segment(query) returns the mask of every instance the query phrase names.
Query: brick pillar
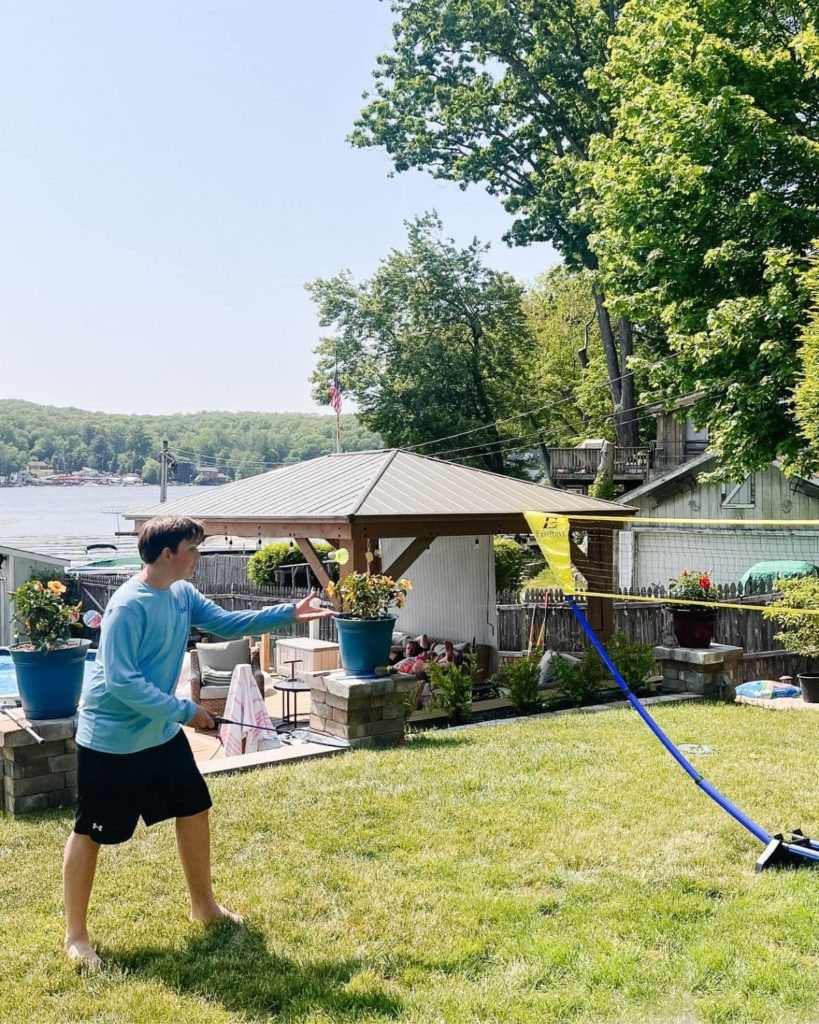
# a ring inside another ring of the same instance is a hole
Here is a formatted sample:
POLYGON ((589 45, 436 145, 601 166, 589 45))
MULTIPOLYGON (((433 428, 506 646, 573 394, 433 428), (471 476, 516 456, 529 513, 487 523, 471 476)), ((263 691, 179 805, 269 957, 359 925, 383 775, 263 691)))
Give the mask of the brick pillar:
POLYGON ((712 643, 708 649, 657 646, 654 650, 665 688, 679 692, 690 692, 705 695, 721 693, 725 688, 735 689, 737 666, 744 652, 741 647, 712 643))
POLYGON ((377 679, 358 679, 339 672, 328 673, 315 673, 310 675, 311 695, 310 729, 322 732, 348 740, 353 747, 397 743, 404 735, 404 706, 407 695, 417 689, 417 678, 399 673, 377 679))
POLYGON ((13 815, 50 808, 74 806, 77 795, 77 753, 74 739, 77 723, 76 718, 37 721, 31 727, 44 738, 45 743, 39 744, 19 726, 10 721, 6 716, 0 716, 0 748, 2 752, 2 781, 3 807, 6 812, 13 815))

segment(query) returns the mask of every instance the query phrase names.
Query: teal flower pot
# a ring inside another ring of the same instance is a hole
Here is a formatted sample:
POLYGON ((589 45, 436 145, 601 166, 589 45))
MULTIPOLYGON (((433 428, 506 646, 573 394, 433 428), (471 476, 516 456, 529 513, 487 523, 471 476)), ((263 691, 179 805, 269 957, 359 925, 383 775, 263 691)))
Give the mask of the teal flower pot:
POLYGON ((336 627, 342 667, 347 674, 355 676, 374 676, 376 668, 387 665, 390 652, 393 630, 397 617, 391 616, 373 620, 351 619, 336 616, 334 620, 336 627))
POLYGON ((10 647, 10 651, 14 664, 23 711, 29 720, 38 720, 73 717, 77 711, 82 689, 86 656, 91 640, 71 641, 71 646, 51 651, 34 651, 21 649, 19 645, 10 647))

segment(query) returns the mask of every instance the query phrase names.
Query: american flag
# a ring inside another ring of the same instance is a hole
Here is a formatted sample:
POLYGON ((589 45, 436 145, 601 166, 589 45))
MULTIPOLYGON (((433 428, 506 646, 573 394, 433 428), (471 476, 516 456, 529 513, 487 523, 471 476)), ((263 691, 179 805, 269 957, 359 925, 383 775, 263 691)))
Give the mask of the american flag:
POLYGON ((342 395, 337 373, 335 374, 330 390, 330 399, 329 403, 337 415, 340 415, 342 410, 342 395))

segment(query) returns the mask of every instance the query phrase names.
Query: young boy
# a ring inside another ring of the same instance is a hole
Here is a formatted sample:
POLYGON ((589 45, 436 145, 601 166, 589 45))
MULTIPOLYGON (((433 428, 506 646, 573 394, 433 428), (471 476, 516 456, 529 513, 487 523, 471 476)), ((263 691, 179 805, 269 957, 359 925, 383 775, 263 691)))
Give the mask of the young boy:
POLYGON ((66 923, 65 949, 69 957, 98 968, 101 961, 89 940, 86 919, 100 845, 116 845, 131 838, 140 815, 147 825, 175 817, 177 846, 190 897, 190 918, 207 924, 225 918, 240 922, 240 918, 217 903, 211 885, 209 819, 210 798, 206 783, 198 770, 181 725, 213 729, 214 721, 204 708, 174 695, 192 625, 228 638, 263 632, 292 621, 321 618, 335 613, 311 608, 312 594, 298 603, 279 605, 256 612, 227 612, 203 597, 188 581, 195 569, 205 531, 198 521, 181 517, 159 517, 146 522, 139 533, 138 546, 145 568, 119 588, 105 609, 95 670, 84 686, 78 728, 78 804, 75 825, 65 848, 63 874, 66 923))

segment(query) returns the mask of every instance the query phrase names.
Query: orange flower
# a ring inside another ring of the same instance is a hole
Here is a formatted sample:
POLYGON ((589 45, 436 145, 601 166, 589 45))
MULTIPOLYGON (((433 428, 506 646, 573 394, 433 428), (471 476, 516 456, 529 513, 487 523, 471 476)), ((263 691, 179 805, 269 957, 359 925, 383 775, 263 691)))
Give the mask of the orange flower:
POLYGON ((57 581, 52 580, 47 584, 48 588, 52 593, 59 594, 64 594, 67 590, 66 586, 61 583, 57 581))

